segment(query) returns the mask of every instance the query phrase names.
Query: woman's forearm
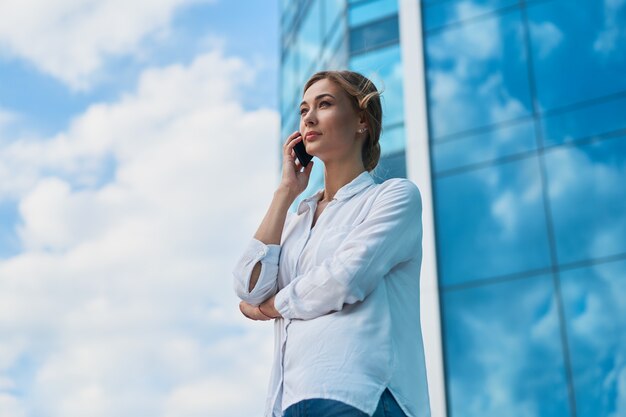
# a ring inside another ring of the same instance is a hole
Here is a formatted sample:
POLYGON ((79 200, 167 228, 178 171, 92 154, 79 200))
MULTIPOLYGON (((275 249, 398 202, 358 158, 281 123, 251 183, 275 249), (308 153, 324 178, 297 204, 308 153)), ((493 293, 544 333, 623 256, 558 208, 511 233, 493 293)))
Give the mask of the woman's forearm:
MULTIPOLYGON (((275 192, 269 208, 254 236, 254 238, 265 244, 279 245, 281 241, 282 233, 287 213, 296 196, 286 188, 278 188, 275 192)), ((250 278, 249 291, 253 290, 259 278, 261 270, 261 264, 259 261, 254 267, 250 278)))

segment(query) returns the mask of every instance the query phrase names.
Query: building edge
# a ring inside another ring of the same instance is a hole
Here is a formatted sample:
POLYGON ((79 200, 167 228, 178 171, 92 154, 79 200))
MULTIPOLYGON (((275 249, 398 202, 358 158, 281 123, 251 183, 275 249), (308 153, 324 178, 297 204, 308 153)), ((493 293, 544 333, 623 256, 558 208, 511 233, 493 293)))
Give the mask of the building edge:
POLYGON ((439 300, 434 221, 434 211, 430 161, 425 74, 422 31, 421 0, 399 0, 399 10, 400 41, 403 70, 407 177, 418 185, 422 198, 423 254, 421 273, 421 321, 424 343, 431 412, 432 417, 447 417, 439 300))

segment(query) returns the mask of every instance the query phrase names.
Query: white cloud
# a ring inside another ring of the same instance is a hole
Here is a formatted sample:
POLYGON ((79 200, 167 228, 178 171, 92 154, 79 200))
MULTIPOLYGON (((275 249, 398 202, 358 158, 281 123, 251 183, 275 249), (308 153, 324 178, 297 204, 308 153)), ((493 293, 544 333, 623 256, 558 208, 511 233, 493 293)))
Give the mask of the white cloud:
POLYGON ((622 416, 626 414, 626 365, 620 369, 616 371, 617 375, 616 380, 616 386, 615 411, 608 416, 611 417, 617 417, 622 416))
POLYGON ((495 220, 497 219, 501 228, 502 237, 508 239, 515 238, 518 227, 518 221, 519 219, 516 215, 516 198, 511 191, 507 190, 500 195, 492 202, 491 209, 491 213, 495 220))
POLYGON ((110 56, 132 54, 141 54, 141 43, 149 36, 166 36, 169 22, 175 10, 183 5, 213 0, 57 0, 53 1, 37 0, 3 0, 0 5, 0 52, 25 59, 36 65, 40 70, 61 80, 74 89, 87 89, 91 84, 95 73, 101 68, 106 57, 110 56))
POLYGON ((530 22, 530 29, 533 39, 533 45, 537 50, 538 58, 546 58, 554 49, 560 45, 563 39, 563 34, 556 25, 551 22, 546 22, 538 23, 530 22))
MULTIPOLYGON (((475 22, 468 22, 433 35, 429 39, 427 52, 430 63, 429 73, 432 128, 435 137, 453 134, 474 127, 484 126, 514 119, 528 113, 521 99, 512 95, 506 81, 500 73, 494 73, 494 66, 498 66, 506 58, 502 41, 510 35, 503 32, 499 20, 491 17, 475 22), (481 105, 477 105, 476 95, 479 95, 481 105)), ((455 20, 461 21, 472 17, 489 13, 489 9, 478 6, 470 2, 461 2, 455 8, 455 20)))
POLYGON ((488 108, 490 115, 490 120, 494 122, 510 120, 523 116, 527 112, 522 103, 517 99, 511 96, 509 92, 505 81, 501 72, 497 72, 492 74, 478 87, 478 91, 484 101, 490 104, 488 108))
POLYGON ((16 117, 15 113, 12 112, 8 110, 0 108, 0 128, 7 125, 15 120, 16 117))
POLYGON ((546 291, 546 285, 536 278, 532 278, 525 284, 518 282, 501 283, 485 287, 463 297, 463 307, 453 310, 452 317, 460 331, 450 338, 451 365, 456 371, 449 379, 451 404, 453 408, 463 408, 468 416, 541 416, 542 403, 559 397, 542 397, 528 388, 530 386, 544 388, 565 383, 560 374, 560 368, 551 361, 561 356, 560 346, 554 335, 558 325, 555 304, 550 291, 546 291), (521 316, 517 314, 520 310, 534 313, 521 316), (550 361, 550 366, 542 365, 546 360, 550 361), (476 379, 482 381, 478 387, 475 383, 476 379), (546 303, 550 308, 544 310, 546 303))
POLYGON ((197 57, 189 66, 174 65, 144 71, 136 90, 116 102, 95 104, 55 137, 39 140, 19 139, 0 146, 0 199, 18 201, 21 220, 19 235, 25 248, 20 254, 0 261, 0 376, 0 410, 17 410, 3 415, 23 415, 76 416, 188 416, 201 415, 240 416, 258 414, 263 407, 271 363, 272 325, 249 322, 240 315, 232 288, 231 269, 262 217, 277 182, 278 114, 272 110, 245 111, 235 98, 244 88, 253 89, 254 74, 243 61, 214 52, 197 57), (115 160, 113 175, 102 179, 102 165, 115 160), (248 401, 230 401, 235 395, 248 401), (25 362, 35 369, 19 368, 25 362))
MULTIPOLYGON (((613 207, 617 208, 626 175, 626 167, 596 161, 582 148, 573 147, 555 150, 547 155, 548 171, 550 181, 549 194, 553 211, 559 215, 555 224, 557 234, 564 233, 566 229, 577 230, 583 225, 589 224, 590 219, 596 219, 592 224, 593 233, 587 235, 584 240, 573 242, 562 241, 562 246, 567 243, 569 247, 561 247, 560 250, 569 257, 568 261, 608 256, 617 252, 623 247, 623 237, 626 232, 626 218, 610 213, 610 221, 605 221, 603 215, 598 215, 598 206, 588 202, 602 202, 605 211, 613 207), (577 210, 570 209, 577 206, 577 210)), ((610 153, 612 141, 604 141, 592 146, 610 153)))
MULTIPOLYGON (((459 62, 483 60, 490 59, 499 53, 501 49, 501 31, 497 19, 486 19, 476 23, 468 23, 451 30, 446 30, 437 41, 430 40, 429 53, 434 59, 446 59, 453 56, 456 61, 457 71, 460 71, 459 62)), ((451 19, 461 21, 474 16, 486 13, 490 10, 468 2, 463 2, 458 4, 455 10, 455 18, 451 19)))
POLYGON ((604 0, 604 12, 605 18, 604 27, 597 36, 593 46, 595 51, 605 55, 614 53, 623 44, 626 39, 626 30, 624 30, 620 17, 622 14, 622 9, 626 4, 626 0, 604 0))
POLYGON ((15 397, 11 395, 5 394, 0 391, 0 415, 4 416, 15 417, 22 417, 26 415, 24 409, 20 407, 19 403, 15 397))
POLYGON ((6 133, 11 124, 19 120, 19 115, 14 112, 0 107, 0 144, 1 144, 8 140, 8 133, 6 133))

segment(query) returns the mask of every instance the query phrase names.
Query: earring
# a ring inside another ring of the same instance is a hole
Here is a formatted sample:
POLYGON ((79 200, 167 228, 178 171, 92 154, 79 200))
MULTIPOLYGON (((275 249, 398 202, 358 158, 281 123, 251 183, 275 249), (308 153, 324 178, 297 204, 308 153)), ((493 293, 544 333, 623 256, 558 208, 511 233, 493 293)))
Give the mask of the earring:
POLYGON ((358 130, 358 133, 363 133, 367 130, 364 128, 362 128, 358 130))

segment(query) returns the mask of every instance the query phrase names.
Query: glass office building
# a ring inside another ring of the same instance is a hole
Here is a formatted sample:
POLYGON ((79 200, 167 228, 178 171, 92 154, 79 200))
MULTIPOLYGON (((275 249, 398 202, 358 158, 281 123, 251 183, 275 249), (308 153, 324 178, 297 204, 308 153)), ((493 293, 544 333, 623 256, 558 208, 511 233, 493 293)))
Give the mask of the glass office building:
MULTIPOLYGON (((433 416, 531 416, 626 417, 626 1, 622 0, 282 0, 281 5, 281 147, 285 137, 299 127, 298 105, 304 83, 316 70, 349 68, 366 74, 383 90, 384 117, 381 166, 374 172, 379 180, 399 176, 413 179, 421 189, 424 206, 424 250, 422 312, 433 416)), ((318 163, 308 194, 322 186, 321 168, 318 163)))

